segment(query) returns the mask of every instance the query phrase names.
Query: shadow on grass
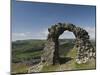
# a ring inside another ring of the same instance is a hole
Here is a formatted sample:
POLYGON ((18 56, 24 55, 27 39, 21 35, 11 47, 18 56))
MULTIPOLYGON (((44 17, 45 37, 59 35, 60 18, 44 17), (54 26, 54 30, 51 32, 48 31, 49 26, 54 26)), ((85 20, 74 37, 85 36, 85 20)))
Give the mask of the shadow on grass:
POLYGON ((65 64, 65 63, 70 61, 74 58, 69 57, 60 57, 60 64, 65 64))

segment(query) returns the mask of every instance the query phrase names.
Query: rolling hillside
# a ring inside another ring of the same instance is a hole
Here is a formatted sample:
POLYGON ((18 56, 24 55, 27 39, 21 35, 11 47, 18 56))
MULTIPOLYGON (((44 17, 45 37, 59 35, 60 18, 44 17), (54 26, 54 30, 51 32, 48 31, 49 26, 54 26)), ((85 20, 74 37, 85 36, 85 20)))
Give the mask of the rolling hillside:
MULTIPOLYGON (((20 40, 12 42, 12 73, 27 73, 28 68, 29 68, 34 65, 40 62, 40 58, 44 47, 46 42, 45 40, 20 40)), ((75 63, 75 59, 77 51, 74 47, 73 49, 75 41, 74 39, 60 39, 59 41, 60 45, 59 49, 60 57, 64 57, 65 59, 69 58, 66 63, 62 63, 62 65, 58 65, 52 66, 53 65, 47 66, 44 65, 41 71, 39 72, 55 71, 59 71, 72 70, 87 69, 95 69, 95 60, 92 60, 87 63, 85 64, 79 65, 75 63), (92 61, 92 64, 91 62, 92 61)), ((92 43, 95 47, 95 42, 96 41, 92 40, 92 43)))

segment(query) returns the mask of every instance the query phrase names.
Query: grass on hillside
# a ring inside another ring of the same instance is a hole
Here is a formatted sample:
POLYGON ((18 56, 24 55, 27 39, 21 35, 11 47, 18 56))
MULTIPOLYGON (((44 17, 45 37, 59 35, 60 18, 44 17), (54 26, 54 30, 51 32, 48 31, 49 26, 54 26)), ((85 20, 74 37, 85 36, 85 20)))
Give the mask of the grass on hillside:
MULTIPOLYGON (((40 41, 36 41, 32 40, 34 41, 21 41, 15 42, 13 46, 14 46, 12 52, 12 58, 13 56, 12 61, 13 59, 12 65, 12 72, 15 73, 27 73, 28 68, 32 67, 32 65, 30 66, 20 62, 24 60, 29 60, 34 58, 35 57, 40 57, 42 53, 43 48, 42 47, 44 46, 44 42, 46 41, 42 41, 38 40, 40 41), (17 62, 19 63, 13 63, 14 62, 18 61, 17 62)), ((61 64, 55 65, 51 65, 47 66, 45 64, 40 72, 44 72, 59 71, 63 71, 74 70, 78 70, 91 69, 95 69, 96 65, 95 60, 93 60, 93 59, 85 64, 78 64, 75 62, 75 58, 77 53, 77 51, 74 47, 73 49, 74 44, 69 42, 67 43, 66 43, 62 45, 60 45, 60 49, 59 49, 60 51, 59 52, 61 57, 66 57, 66 58, 68 57, 73 58, 67 62, 60 65, 61 64)))
MULTIPOLYGON (((84 64, 77 64, 75 61, 76 54, 77 52, 75 48, 74 47, 71 51, 70 49, 70 52, 65 54, 64 56, 73 58, 73 59, 65 63, 60 65, 60 64, 55 65, 51 65, 47 66, 45 64, 40 72, 49 72, 60 71, 64 71, 77 70, 84 70, 88 69, 86 70, 91 69, 95 69, 96 64, 95 66, 95 60, 92 60, 84 64)), ((28 66, 24 64, 18 64, 20 65, 16 64, 18 65, 15 64, 14 63, 12 69, 14 70, 12 72, 16 71, 14 72, 19 73, 27 73, 28 68, 32 66, 28 66)), ((23 55, 22 54, 22 56, 23 56, 23 55)))
POLYGON ((12 74, 21 73, 27 73, 27 71, 30 66, 28 66, 25 64, 18 64, 12 63, 12 74))
POLYGON ((75 70, 84 70, 88 69, 86 70, 91 69, 95 69, 96 66, 95 61, 94 59, 93 59, 88 62, 84 64, 77 64, 75 61, 76 54, 77 52, 75 48, 73 48, 66 56, 66 57, 70 57, 73 58, 73 59, 63 64, 59 65, 53 65, 45 66, 45 64, 41 72, 46 72, 50 71, 48 72, 53 71, 62 71, 75 70))

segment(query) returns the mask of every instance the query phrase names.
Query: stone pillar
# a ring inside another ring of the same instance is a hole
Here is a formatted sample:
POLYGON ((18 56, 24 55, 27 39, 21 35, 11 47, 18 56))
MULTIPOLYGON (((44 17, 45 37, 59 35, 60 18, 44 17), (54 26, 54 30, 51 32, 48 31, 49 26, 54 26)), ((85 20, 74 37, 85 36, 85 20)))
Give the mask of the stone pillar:
POLYGON ((55 49, 53 57, 53 65, 58 64, 59 64, 60 60, 59 62, 59 43, 58 38, 56 38, 54 44, 55 42, 55 46, 54 49, 55 49))
POLYGON ((48 38, 46 43, 45 46, 44 50, 43 51, 43 55, 41 56, 41 60, 43 63, 44 61, 46 65, 52 65, 59 64, 59 44, 58 37, 51 37, 51 34, 48 34, 48 38))

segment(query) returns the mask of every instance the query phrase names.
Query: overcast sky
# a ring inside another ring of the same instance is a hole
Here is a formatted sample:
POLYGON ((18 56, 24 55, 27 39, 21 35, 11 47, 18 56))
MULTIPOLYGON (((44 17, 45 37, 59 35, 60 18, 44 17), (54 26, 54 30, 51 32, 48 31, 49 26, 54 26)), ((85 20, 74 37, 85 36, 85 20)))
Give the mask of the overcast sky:
MULTIPOLYGON (((85 6, 79 5, 57 4, 40 3, 32 2, 23 2, 12 0, 13 1, 12 4, 12 38, 13 42, 15 40, 34 39, 46 39, 48 33, 47 29, 49 28, 47 27, 52 27, 50 26, 59 22, 72 23, 77 26, 81 27, 85 29, 89 32, 89 34, 92 39, 95 38, 95 6, 85 6)), ((74 38, 74 36, 72 32, 68 32, 66 31, 59 37, 62 38, 74 38)))

